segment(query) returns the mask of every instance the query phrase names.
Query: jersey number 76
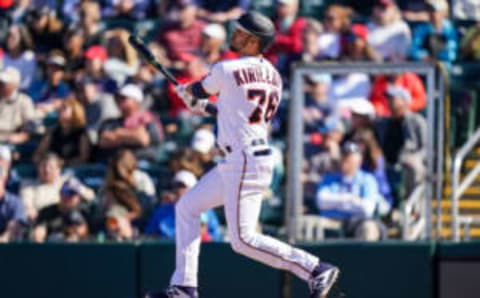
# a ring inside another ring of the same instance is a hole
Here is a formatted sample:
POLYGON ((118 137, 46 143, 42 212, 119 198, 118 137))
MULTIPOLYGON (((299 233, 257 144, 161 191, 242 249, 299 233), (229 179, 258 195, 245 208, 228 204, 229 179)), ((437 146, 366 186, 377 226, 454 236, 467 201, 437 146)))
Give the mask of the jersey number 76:
POLYGON ((257 104, 257 106, 249 117, 250 124, 256 124, 262 121, 262 119, 267 123, 271 121, 277 109, 279 101, 279 95, 277 91, 273 91, 269 93, 263 89, 247 89, 247 99, 250 101, 255 101, 257 104))

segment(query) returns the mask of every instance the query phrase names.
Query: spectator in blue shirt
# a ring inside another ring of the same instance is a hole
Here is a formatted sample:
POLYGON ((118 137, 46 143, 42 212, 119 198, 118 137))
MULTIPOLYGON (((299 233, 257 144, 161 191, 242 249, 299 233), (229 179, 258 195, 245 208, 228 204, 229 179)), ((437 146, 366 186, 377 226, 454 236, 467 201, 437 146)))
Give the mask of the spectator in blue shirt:
POLYGON ((430 22, 425 24, 419 25, 415 30, 413 36, 411 52, 411 57, 415 60, 427 61, 438 60, 449 63, 454 61, 456 59, 458 44, 457 30, 448 18, 448 3, 444 0, 437 0, 429 3, 429 12, 430 22))
POLYGON ((6 191, 6 185, 10 168, 11 158, 11 151, 5 146, 0 144, 0 243, 4 243, 13 240, 17 237, 22 226, 27 221, 25 211, 21 201, 18 197, 6 191))
MULTIPOLYGON (((175 204, 178 200, 185 192, 196 184, 197 179, 190 171, 182 170, 176 173, 172 181, 173 193, 166 195, 162 198, 162 203, 153 213, 145 230, 145 234, 168 239, 175 239, 175 204)), ((219 221, 214 211, 210 210, 203 213, 200 218, 201 222, 201 240, 205 242, 214 241, 222 241, 222 236, 219 221)))
POLYGON ((317 191, 317 206, 320 211, 320 215, 331 219, 343 223, 346 235, 365 240, 377 240, 381 238, 381 225, 373 219, 377 206, 382 200, 375 177, 373 175, 361 170, 362 160, 362 153, 360 148, 356 143, 350 142, 346 142, 342 147, 342 157, 340 171, 336 173, 326 175, 320 184, 317 191))

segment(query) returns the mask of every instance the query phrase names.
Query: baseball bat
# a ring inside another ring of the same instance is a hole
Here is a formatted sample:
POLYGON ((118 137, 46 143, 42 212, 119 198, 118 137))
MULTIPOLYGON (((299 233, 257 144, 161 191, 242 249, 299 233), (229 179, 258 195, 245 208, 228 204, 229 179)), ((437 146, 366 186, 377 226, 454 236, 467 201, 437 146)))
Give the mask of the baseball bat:
MULTIPOLYGON (((144 59, 158 70, 165 76, 167 80, 176 86, 180 85, 173 75, 161 64, 158 61, 148 47, 144 43, 140 38, 134 35, 130 35, 128 39, 129 43, 131 44, 133 48, 137 50, 144 59)), ((213 115, 217 115, 217 109, 215 105, 208 103, 205 109, 209 114, 213 115)), ((198 99, 194 98, 192 104, 192 106, 196 104, 197 100, 198 99)))

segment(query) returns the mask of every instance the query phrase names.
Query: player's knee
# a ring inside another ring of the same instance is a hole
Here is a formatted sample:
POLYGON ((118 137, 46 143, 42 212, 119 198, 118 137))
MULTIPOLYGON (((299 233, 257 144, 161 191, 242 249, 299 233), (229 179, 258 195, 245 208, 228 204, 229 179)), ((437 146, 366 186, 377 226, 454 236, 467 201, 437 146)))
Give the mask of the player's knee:
POLYGON ((247 250, 254 246, 255 246, 256 233, 253 231, 248 230, 244 229, 246 230, 242 230, 238 233, 239 234, 235 233, 235 236, 231 238, 231 243, 232 249, 236 252, 241 254, 245 254, 247 250))

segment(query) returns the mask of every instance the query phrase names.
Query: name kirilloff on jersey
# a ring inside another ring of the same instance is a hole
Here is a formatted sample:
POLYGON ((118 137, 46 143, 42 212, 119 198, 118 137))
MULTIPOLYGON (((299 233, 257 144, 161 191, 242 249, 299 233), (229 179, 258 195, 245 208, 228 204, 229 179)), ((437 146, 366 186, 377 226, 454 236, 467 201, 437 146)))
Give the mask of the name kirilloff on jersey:
POLYGON ((281 78, 278 73, 274 69, 267 67, 251 67, 247 67, 238 69, 233 72, 233 76, 237 85, 240 86, 256 83, 262 83, 272 86, 268 88, 246 88, 247 92, 246 96, 248 100, 257 103, 257 106, 249 117, 249 124, 259 124, 262 120, 266 123, 270 122, 276 112, 280 100, 281 78))

